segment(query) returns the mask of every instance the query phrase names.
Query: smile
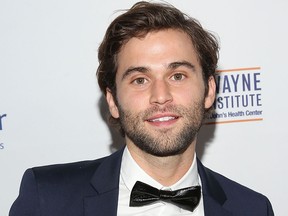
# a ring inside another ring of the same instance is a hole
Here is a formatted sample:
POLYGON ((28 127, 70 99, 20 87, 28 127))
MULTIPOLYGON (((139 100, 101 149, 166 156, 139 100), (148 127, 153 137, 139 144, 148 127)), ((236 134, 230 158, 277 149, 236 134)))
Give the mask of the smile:
POLYGON ((178 118, 179 117, 168 116, 164 116, 166 117, 162 117, 148 120, 150 122, 164 122, 174 120, 178 118))

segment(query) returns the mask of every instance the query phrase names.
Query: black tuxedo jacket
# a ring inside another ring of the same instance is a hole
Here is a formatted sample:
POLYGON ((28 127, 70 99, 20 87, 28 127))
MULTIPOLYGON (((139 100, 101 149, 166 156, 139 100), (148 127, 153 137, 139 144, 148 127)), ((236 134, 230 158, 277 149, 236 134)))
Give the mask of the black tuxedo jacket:
MULTIPOLYGON (((47 166, 29 169, 25 172, 21 185, 19 195, 13 204, 10 210, 9 216, 117 216, 117 207, 119 187, 119 176, 123 149, 109 156, 93 161, 87 161, 68 164, 47 166)), ((270 202, 266 197, 234 182, 218 174, 203 166, 198 159, 198 169, 202 184, 205 216, 270 216, 274 215, 270 202)))

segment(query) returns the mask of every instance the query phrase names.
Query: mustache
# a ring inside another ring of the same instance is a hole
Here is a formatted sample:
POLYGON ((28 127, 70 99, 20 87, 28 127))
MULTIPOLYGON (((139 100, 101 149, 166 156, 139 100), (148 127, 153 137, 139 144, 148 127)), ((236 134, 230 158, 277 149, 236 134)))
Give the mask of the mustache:
POLYGON ((141 116, 145 119, 146 118, 150 117, 152 115, 160 113, 172 113, 179 116, 184 114, 189 110, 185 107, 180 105, 173 105, 171 104, 164 107, 154 106, 149 108, 144 111, 143 112, 141 116))

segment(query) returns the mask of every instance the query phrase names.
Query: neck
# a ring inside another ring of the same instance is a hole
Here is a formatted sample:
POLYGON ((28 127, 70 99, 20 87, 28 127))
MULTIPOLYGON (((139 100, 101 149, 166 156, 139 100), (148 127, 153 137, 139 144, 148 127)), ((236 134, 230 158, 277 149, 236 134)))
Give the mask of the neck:
POLYGON ((195 146, 196 140, 182 153, 174 156, 160 157, 154 156, 143 151, 138 148, 138 147, 131 143, 131 144, 127 143, 127 146, 131 155, 138 165, 149 175, 158 182, 164 186, 170 186, 177 182, 184 176, 189 169, 192 164, 195 154, 195 146))

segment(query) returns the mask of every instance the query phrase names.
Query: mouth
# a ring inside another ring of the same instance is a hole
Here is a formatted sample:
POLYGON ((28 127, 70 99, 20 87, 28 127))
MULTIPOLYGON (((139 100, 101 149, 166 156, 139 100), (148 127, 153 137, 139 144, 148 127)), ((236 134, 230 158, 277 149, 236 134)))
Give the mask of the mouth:
POLYGON ((146 120, 149 122, 166 122, 178 119, 180 117, 174 116, 165 116, 161 117, 153 118, 146 120))
POLYGON ((159 128, 159 127, 161 128, 165 127, 164 128, 170 127, 169 128, 175 124, 178 120, 180 117, 180 116, 173 114, 167 114, 169 113, 163 114, 164 113, 156 115, 155 115, 146 119, 146 122, 150 123, 148 124, 150 125, 159 128))

